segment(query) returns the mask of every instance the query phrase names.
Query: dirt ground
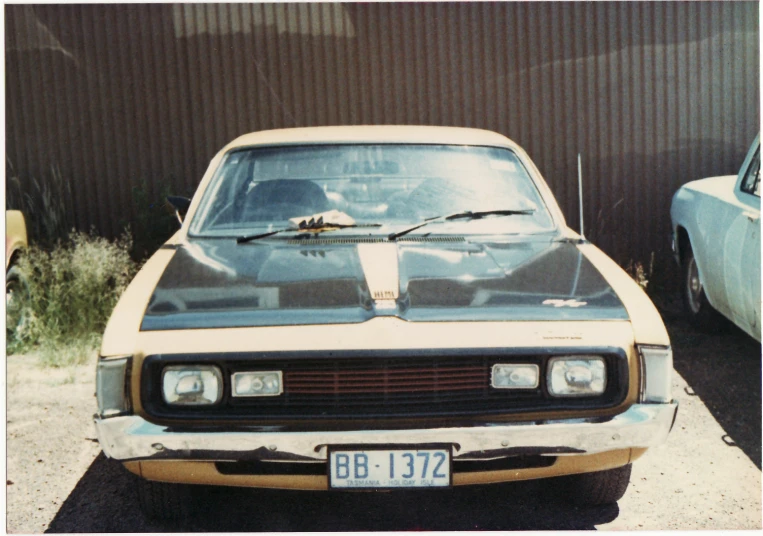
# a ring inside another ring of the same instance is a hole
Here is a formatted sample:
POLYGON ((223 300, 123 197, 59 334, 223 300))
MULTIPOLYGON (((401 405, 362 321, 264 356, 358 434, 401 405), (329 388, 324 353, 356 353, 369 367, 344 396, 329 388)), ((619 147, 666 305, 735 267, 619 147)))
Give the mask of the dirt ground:
POLYGON ((33 356, 10 356, 7 361, 7 531, 13 533, 65 532, 228 531, 515 530, 601 529, 630 530, 689 529, 761 529, 761 346, 733 327, 718 335, 698 334, 688 327, 680 314, 662 311, 673 342, 675 361, 674 395, 680 404, 677 422, 666 444, 650 450, 634 467, 628 492, 617 505, 584 509, 572 507, 553 494, 553 480, 454 489, 449 491, 346 494, 215 488, 199 488, 200 501, 194 517, 172 527, 152 525, 139 513, 132 475, 100 453, 91 418, 96 406, 94 396, 94 355, 88 364, 71 370, 39 369, 33 356))
POLYGON ((7 358, 7 470, 7 532, 44 532, 75 485, 100 451, 91 417, 95 412, 95 353, 87 364, 69 369, 40 369, 35 356, 11 356, 7 358))

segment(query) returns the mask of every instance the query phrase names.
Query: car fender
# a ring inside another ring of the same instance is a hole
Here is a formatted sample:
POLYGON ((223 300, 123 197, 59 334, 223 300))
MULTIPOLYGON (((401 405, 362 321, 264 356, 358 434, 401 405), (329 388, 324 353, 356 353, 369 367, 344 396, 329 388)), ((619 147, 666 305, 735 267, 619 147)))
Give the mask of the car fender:
POLYGON ((6 252, 5 263, 7 271, 11 263, 18 251, 28 246, 27 231, 24 216, 20 211, 14 210, 10 210, 6 212, 6 252))
POLYGON ((662 346, 670 346, 670 339, 661 317, 655 306, 640 286, 619 266, 597 247, 589 243, 585 243, 578 246, 579 249, 598 270, 614 290, 622 302, 628 313, 633 331, 635 344, 662 346))

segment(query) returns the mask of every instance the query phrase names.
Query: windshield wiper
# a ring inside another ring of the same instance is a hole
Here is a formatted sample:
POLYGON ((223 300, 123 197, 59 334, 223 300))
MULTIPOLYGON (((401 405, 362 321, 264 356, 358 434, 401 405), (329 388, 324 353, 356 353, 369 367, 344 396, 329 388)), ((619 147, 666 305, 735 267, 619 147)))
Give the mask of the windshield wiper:
POLYGON ((326 223, 319 220, 320 223, 316 222, 297 228, 286 228, 258 234, 238 237, 236 240, 239 244, 255 240, 272 236, 281 233, 291 231, 299 233, 310 232, 318 233, 330 230, 350 228, 373 227, 381 227, 381 224, 348 224, 326 223))
POLYGON ((530 215, 536 211, 533 207, 528 209, 507 209, 484 211, 465 211, 448 215, 427 218, 421 223, 399 232, 388 234, 388 240, 392 241, 433 222, 438 221, 448 221, 460 219, 468 219, 466 220, 480 219, 486 216, 495 215, 501 216, 520 215, 530 215))

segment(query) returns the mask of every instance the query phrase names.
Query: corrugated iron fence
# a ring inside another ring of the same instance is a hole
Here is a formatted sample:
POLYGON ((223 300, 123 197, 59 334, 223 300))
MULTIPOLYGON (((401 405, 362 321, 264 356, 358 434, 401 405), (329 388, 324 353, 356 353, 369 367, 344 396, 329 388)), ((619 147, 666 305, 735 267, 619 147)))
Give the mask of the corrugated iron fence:
POLYGON ((232 138, 249 131, 292 126, 383 123, 456 125, 492 129, 508 135, 527 149, 551 185, 572 227, 577 227, 577 152, 583 155, 587 235, 621 262, 667 254, 670 197, 682 183, 707 175, 735 173, 759 125, 758 3, 752 2, 317 4, 6 5, 6 157, 24 184, 45 176, 54 165, 71 185, 76 224, 112 236, 120 232, 119 223, 136 216, 133 188, 145 180, 152 197, 168 184, 176 193, 191 193, 214 153, 232 138))

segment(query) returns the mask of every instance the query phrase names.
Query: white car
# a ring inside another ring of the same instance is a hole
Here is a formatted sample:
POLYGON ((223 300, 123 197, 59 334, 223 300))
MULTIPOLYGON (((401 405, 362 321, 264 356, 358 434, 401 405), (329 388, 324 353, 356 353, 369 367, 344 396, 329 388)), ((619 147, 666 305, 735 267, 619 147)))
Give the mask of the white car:
POLYGON ((690 319, 697 328, 708 330, 718 327, 719 312, 757 340, 761 341, 760 200, 760 136, 758 135, 751 147, 738 174, 708 178, 687 183, 678 190, 672 199, 671 214, 673 230, 673 251, 683 271, 682 292, 690 319))
POLYGON ((571 501, 588 505, 612 503, 622 498, 630 480, 631 464, 650 447, 664 444, 678 409, 671 396, 672 350, 659 313, 639 286, 605 254, 568 228, 556 201, 534 164, 520 147, 500 134, 471 129, 403 126, 350 126, 275 130, 244 135, 216 155, 193 200, 171 198, 182 220, 182 229, 148 260, 118 303, 105 332, 97 372, 98 438, 105 453, 142 478, 137 482, 140 505, 148 517, 177 520, 188 512, 192 494, 205 492, 198 484, 329 491, 441 488, 551 477, 571 501))

